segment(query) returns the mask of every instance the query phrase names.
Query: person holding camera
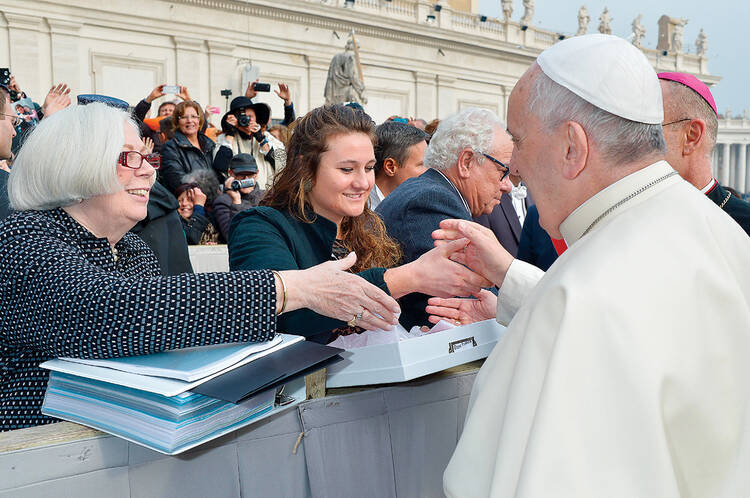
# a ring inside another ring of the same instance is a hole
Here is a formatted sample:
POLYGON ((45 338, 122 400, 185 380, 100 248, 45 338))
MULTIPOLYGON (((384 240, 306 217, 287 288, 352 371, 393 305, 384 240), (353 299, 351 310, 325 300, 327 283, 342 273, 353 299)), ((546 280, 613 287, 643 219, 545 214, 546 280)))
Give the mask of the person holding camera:
POLYGON ((229 177, 224 184, 224 193, 215 199, 213 206, 213 215, 220 233, 224 240, 228 242, 230 222, 237 213, 258 205, 265 194, 265 190, 260 189, 256 182, 258 171, 258 167, 253 155, 242 153, 233 157, 230 161, 229 177))
POLYGON ((285 165, 285 152, 283 144, 265 130, 270 120, 271 108, 265 103, 253 103, 251 99, 242 95, 232 100, 229 113, 225 116, 227 124, 234 128, 234 138, 232 142, 232 153, 237 154, 243 153, 252 155, 256 161, 258 170, 256 180, 257 184, 264 189, 269 188, 273 182, 274 175, 285 165))
MULTIPOLYGON (((133 111, 133 115, 137 120, 139 127, 142 136, 150 138, 154 142, 155 152, 160 152, 164 142, 161 138, 159 131, 153 129, 146 124, 146 118, 152 106, 152 102, 166 95, 164 88, 168 85, 160 84, 153 89, 145 98, 138 102, 133 111)), ((164 100, 159 106, 157 110, 157 116, 162 119, 171 117, 177 104, 175 101, 168 101, 164 100)), ((180 91, 175 95, 184 101, 192 101, 186 86, 176 86, 180 91)))

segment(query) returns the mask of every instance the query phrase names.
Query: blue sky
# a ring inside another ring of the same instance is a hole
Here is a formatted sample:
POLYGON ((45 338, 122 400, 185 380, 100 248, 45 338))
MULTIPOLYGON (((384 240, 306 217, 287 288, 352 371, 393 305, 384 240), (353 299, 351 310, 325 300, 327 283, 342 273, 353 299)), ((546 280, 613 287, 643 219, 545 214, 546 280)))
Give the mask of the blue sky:
MULTIPOLYGON (((750 3, 743 0, 715 0, 711 2, 686 2, 682 0, 632 0, 628 1, 570 0, 536 0, 532 25, 572 35, 578 29, 577 12, 581 5, 586 5, 590 17, 589 32, 596 32, 601 12, 608 7, 613 20, 611 25, 614 35, 626 37, 632 32, 631 23, 638 14, 643 14, 642 23, 646 29, 644 46, 655 49, 658 32, 658 20, 663 14, 689 20, 684 30, 684 50, 695 53, 695 41, 701 27, 708 37, 708 71, 723 78, 712 90, 720 112, 731 106, 732 114, 741 114, 743 109, 750 109, 750 96, 747 91, 750 81, 750 55, 746 49, 750 46, 750 3)), ((493 17, 502 17, 499 0, 479 0, 479 13, 493 17)), ((514 0, 513 20, 519 20, 523 13, 522 0, 514 0)))

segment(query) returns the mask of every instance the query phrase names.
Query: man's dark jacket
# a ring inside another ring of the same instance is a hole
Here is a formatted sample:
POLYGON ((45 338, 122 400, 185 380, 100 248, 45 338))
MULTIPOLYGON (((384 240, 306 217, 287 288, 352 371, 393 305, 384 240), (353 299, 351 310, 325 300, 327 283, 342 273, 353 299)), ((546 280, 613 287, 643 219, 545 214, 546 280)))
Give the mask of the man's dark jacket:
POLYGON ((706 194, 713 202, 721 207, 723 202, 722 209, 738 223, 749 236, 750 234, 750 203, 733 196, 727 191, 717 182, 713 188, 706 194))
POLYGON ((10 212, 8 196, 7 185, 9 173, 4 170, 0 170, 0 221, 7 217, 10 212))
MULTIPOLYGON (((306 269, 332 259, 333 246, 337 231, 336 224, 321 216, 315 217, 314 223, 306 223, 293 216, 287 211, 282 212, 270 207, 264 206, 249 209, 238 214, 232 219, 228 244, 230 270, 257 270, 261 269, 288 270, 306 269)), ((327 343, 332 330, 347 325, 342 321, 323 316, 308 309, 301 309, 279 315, 277 325, 277 331, 305 336, 315 342, 327 343)), ((373 268, 357 273, 364 279, 388 293, 388 289, 383 278, 385 272, 384 268, 373 268)))
POLYGON ((164 275, 174 275, 193 272, 190 261, 185 233, 182 226, 181 218, 176 210, 179 205, 173 195, 157 182, 153 186, 150 192, 146 218, 138 223, 131 231, 137 233, 149 246, 153 251, 158 259, 161 270, 164 275))
MULTIPOLYGON (((491 229, 503 247, 514 257, 516 257, 521 237, 522 227, 517 214, 514 208, 511 195, 506 193, 502 195, 501 201, 493 210, 490 214, 477 217, 474 220, 478 223, 491 229)), ((527 209, 534 204, 529 194, 524 200, 527 209)))
POLYGON ((550 237, 544 229, 539 225, 539 214, 536 205, 532 205, 528 209, 524 224, 522 230, 517 256, 518 259, 532 264, 545 271, 554 263, 558 256, 554 246, 550 237))
MULTIPOLYGON (((404 254, 403 263, 408 263, 415 260, 435 246, 430 233, 439 228, 439 223, 445 219, 460 219, 471 220, 471 215, 455 186, 436 169, 428 169, 424 174, 404 182, 391 192, 378 206, 376 211, 384 221, 388 235, 399 242, 404 254)), ((400 321, 407 329, 415 325, 428 325, 427 314, 424 309, 427 304, 428 295, 414 293, 403 297, 400 301, 402 310, 400 321)))

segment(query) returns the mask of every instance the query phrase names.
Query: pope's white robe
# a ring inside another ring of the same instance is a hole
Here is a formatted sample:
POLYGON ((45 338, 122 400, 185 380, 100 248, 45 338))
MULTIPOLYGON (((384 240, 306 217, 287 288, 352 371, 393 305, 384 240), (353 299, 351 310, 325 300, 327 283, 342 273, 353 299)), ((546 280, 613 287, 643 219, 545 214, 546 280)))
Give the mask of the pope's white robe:
POLYGON ((478 375, 473 389, 464 430, 444 477, 445 492, 449 497, 711 497, 750 496, 750 239, 736 223, 694 187, 675 175, 659 182, 614 209, 583 236, 584 230, 612 205, 674 170, 663 160, 622 179, 589 199, 569 216, 560 227, 569 247, 534 287, 478 375))

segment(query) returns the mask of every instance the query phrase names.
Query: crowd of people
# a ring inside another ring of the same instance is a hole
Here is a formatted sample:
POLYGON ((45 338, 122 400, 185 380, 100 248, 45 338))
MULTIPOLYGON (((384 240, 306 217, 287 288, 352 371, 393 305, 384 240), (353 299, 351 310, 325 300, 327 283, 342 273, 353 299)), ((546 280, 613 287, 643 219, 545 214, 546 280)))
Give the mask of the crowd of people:
POLYGON ((448 496, 735 496, 731 490, 748 490, 746 427, 750 420, 747 357, 750 352, 750 205, 722 187, 712 176, 710 160, 717 133, 717 108, 709 88, 691 74, 655 72, 639 49, 612 35, 586 35, 562 41, 541 54, 515 86, 509 101, 507 123, 490 110, 470 108, 433 122, 395 116, 377 125, 359 104, 329 104, 296 118, 289 88, 281 82, 275 92, 284 102, 284 122, 272 124, 270 106, 255 101, 255 82, 231 102, 218 128, 207 117, 216 112, 192 100, 186 87, 179 87, 179 101, 164 101, 151 118, 151 103, 165 94, 161 84, 130 111, 127 103, 104 96, 83 96, 71 107, 67 85, 53 86, 41 107, 22 101, 18 115, 14 104, 28 98, 14 81, 0 88, 0 158, 9 161, 0 176, 12 210, 0 227, 0 431, 54 422, 39 412, 47 377, 37 364, 55 356, 114 357, 220 342, 268 340, 278 329, 326 344, 339 336, 400 324, 425 327, 444 319, 458 325, 495 318, 508 330, 478 375, 463 434, 444 478, 448 496), (186 245, 228 243, 230 273, 192 274, 186 245))

